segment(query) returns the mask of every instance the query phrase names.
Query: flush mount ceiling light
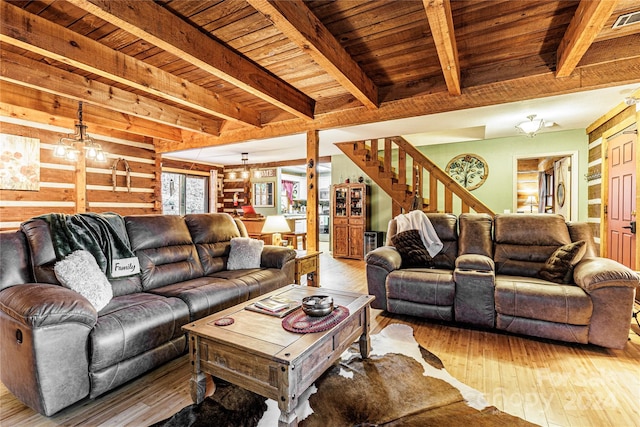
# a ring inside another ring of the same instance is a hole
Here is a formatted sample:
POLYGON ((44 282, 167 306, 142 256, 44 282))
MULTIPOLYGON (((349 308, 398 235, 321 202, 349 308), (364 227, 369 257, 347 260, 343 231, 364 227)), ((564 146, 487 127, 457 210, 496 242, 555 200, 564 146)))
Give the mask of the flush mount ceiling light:
POLYGON ((629 106, 635 105, 639 103, 640 103, 640 99, 631 96, 625 98, 625 104, 629 106))
POLYGON ((516 129, 521 133, 530 138, 534 137, 541 128, 545 126, 545 123, 543 119, 536 119, 536 114, 527 116, 527 118, 530 120, 519 123, 521 124, 516 125, 516 129))
POLYGON ((86 150, 85 158, 100 162, 106 162, 107 156, 99 144, 95 143, 91 137, 87 133, 87 126, 83 124, 82 108, 83 104, 80 100, 78 108, 78 121, 75 125, 75 133, 66 137, 61 138, 56 145, 53 152, 54 156, 66 159, 72 161, 77 161, 80 156, 80 150, 86 150))

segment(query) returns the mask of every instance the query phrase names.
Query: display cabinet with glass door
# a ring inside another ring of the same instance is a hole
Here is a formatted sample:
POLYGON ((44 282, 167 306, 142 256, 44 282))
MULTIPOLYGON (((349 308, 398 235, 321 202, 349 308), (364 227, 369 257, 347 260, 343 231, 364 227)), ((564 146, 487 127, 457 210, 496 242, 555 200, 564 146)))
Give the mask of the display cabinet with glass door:
POLYGON ((332 202, 331 206, 333 239, 333 256, 338 257, 358 259, 364 259, 364 233, 368 230, 370 221, 369 216, 369 187, 365 184, 337 184, 332 187, 332 202))

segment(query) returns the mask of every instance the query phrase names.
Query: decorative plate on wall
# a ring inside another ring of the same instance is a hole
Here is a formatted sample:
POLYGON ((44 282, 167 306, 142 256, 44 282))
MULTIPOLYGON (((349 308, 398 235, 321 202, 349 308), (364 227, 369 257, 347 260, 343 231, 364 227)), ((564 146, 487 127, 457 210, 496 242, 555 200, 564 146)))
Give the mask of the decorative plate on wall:
POLYGON ((557 187, 557 189, 556 196, 559 207, 563 207, 564 206, 566 194, 565 193, 565 186, 563 182, 560 182, 557 187))
POLYGON ((481 186, 487 179, 489 171, 486 161, 478 155, 472 154, 462 154, 453 158, 447 165, 445 171, 449 175, 457 182, 468 190, 471 191, 481 186))

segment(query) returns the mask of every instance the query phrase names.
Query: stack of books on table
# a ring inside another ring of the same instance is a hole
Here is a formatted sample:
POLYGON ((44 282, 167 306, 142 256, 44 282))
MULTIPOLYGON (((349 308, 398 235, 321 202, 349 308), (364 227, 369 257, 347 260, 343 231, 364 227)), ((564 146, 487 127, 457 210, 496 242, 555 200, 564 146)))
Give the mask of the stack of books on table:
POLYGON ((272 296, 258 301, 245 307, 248 310, 262 313, 278 317, 283 317, 301 306, 301 302, 278 296, 272 296))

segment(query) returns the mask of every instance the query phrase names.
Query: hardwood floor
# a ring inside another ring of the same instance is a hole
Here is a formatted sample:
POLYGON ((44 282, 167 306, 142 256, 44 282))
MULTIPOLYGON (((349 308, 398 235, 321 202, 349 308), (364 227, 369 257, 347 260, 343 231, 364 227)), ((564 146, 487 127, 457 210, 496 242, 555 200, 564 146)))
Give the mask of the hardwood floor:
MULTIPOLYGON (((374 333, 392 322, 412 325, 417 340, 442 360, 447 370, 459 380, 483 392, 490 403, 502 410, 542 426, 640 426, 640 335, 640 329, 634 324, 629 336, 630 340, 623 350, 613 350, 592 346, 568 344, 467 328, 401 316, 393 316, 374 309, 372 326, 374 333)), ((191 403, 188 386, 190 376, 188 358, 183 356, 93 401, 84 401, 49 418, 38 415, 15 399, 4 387, 0 385, 0 426, 123 426, 145 426, 165 418, 191 403)), ((364 261, 333 259, 325 249, 320 261, 322 286, 366 292, 364 261)))

